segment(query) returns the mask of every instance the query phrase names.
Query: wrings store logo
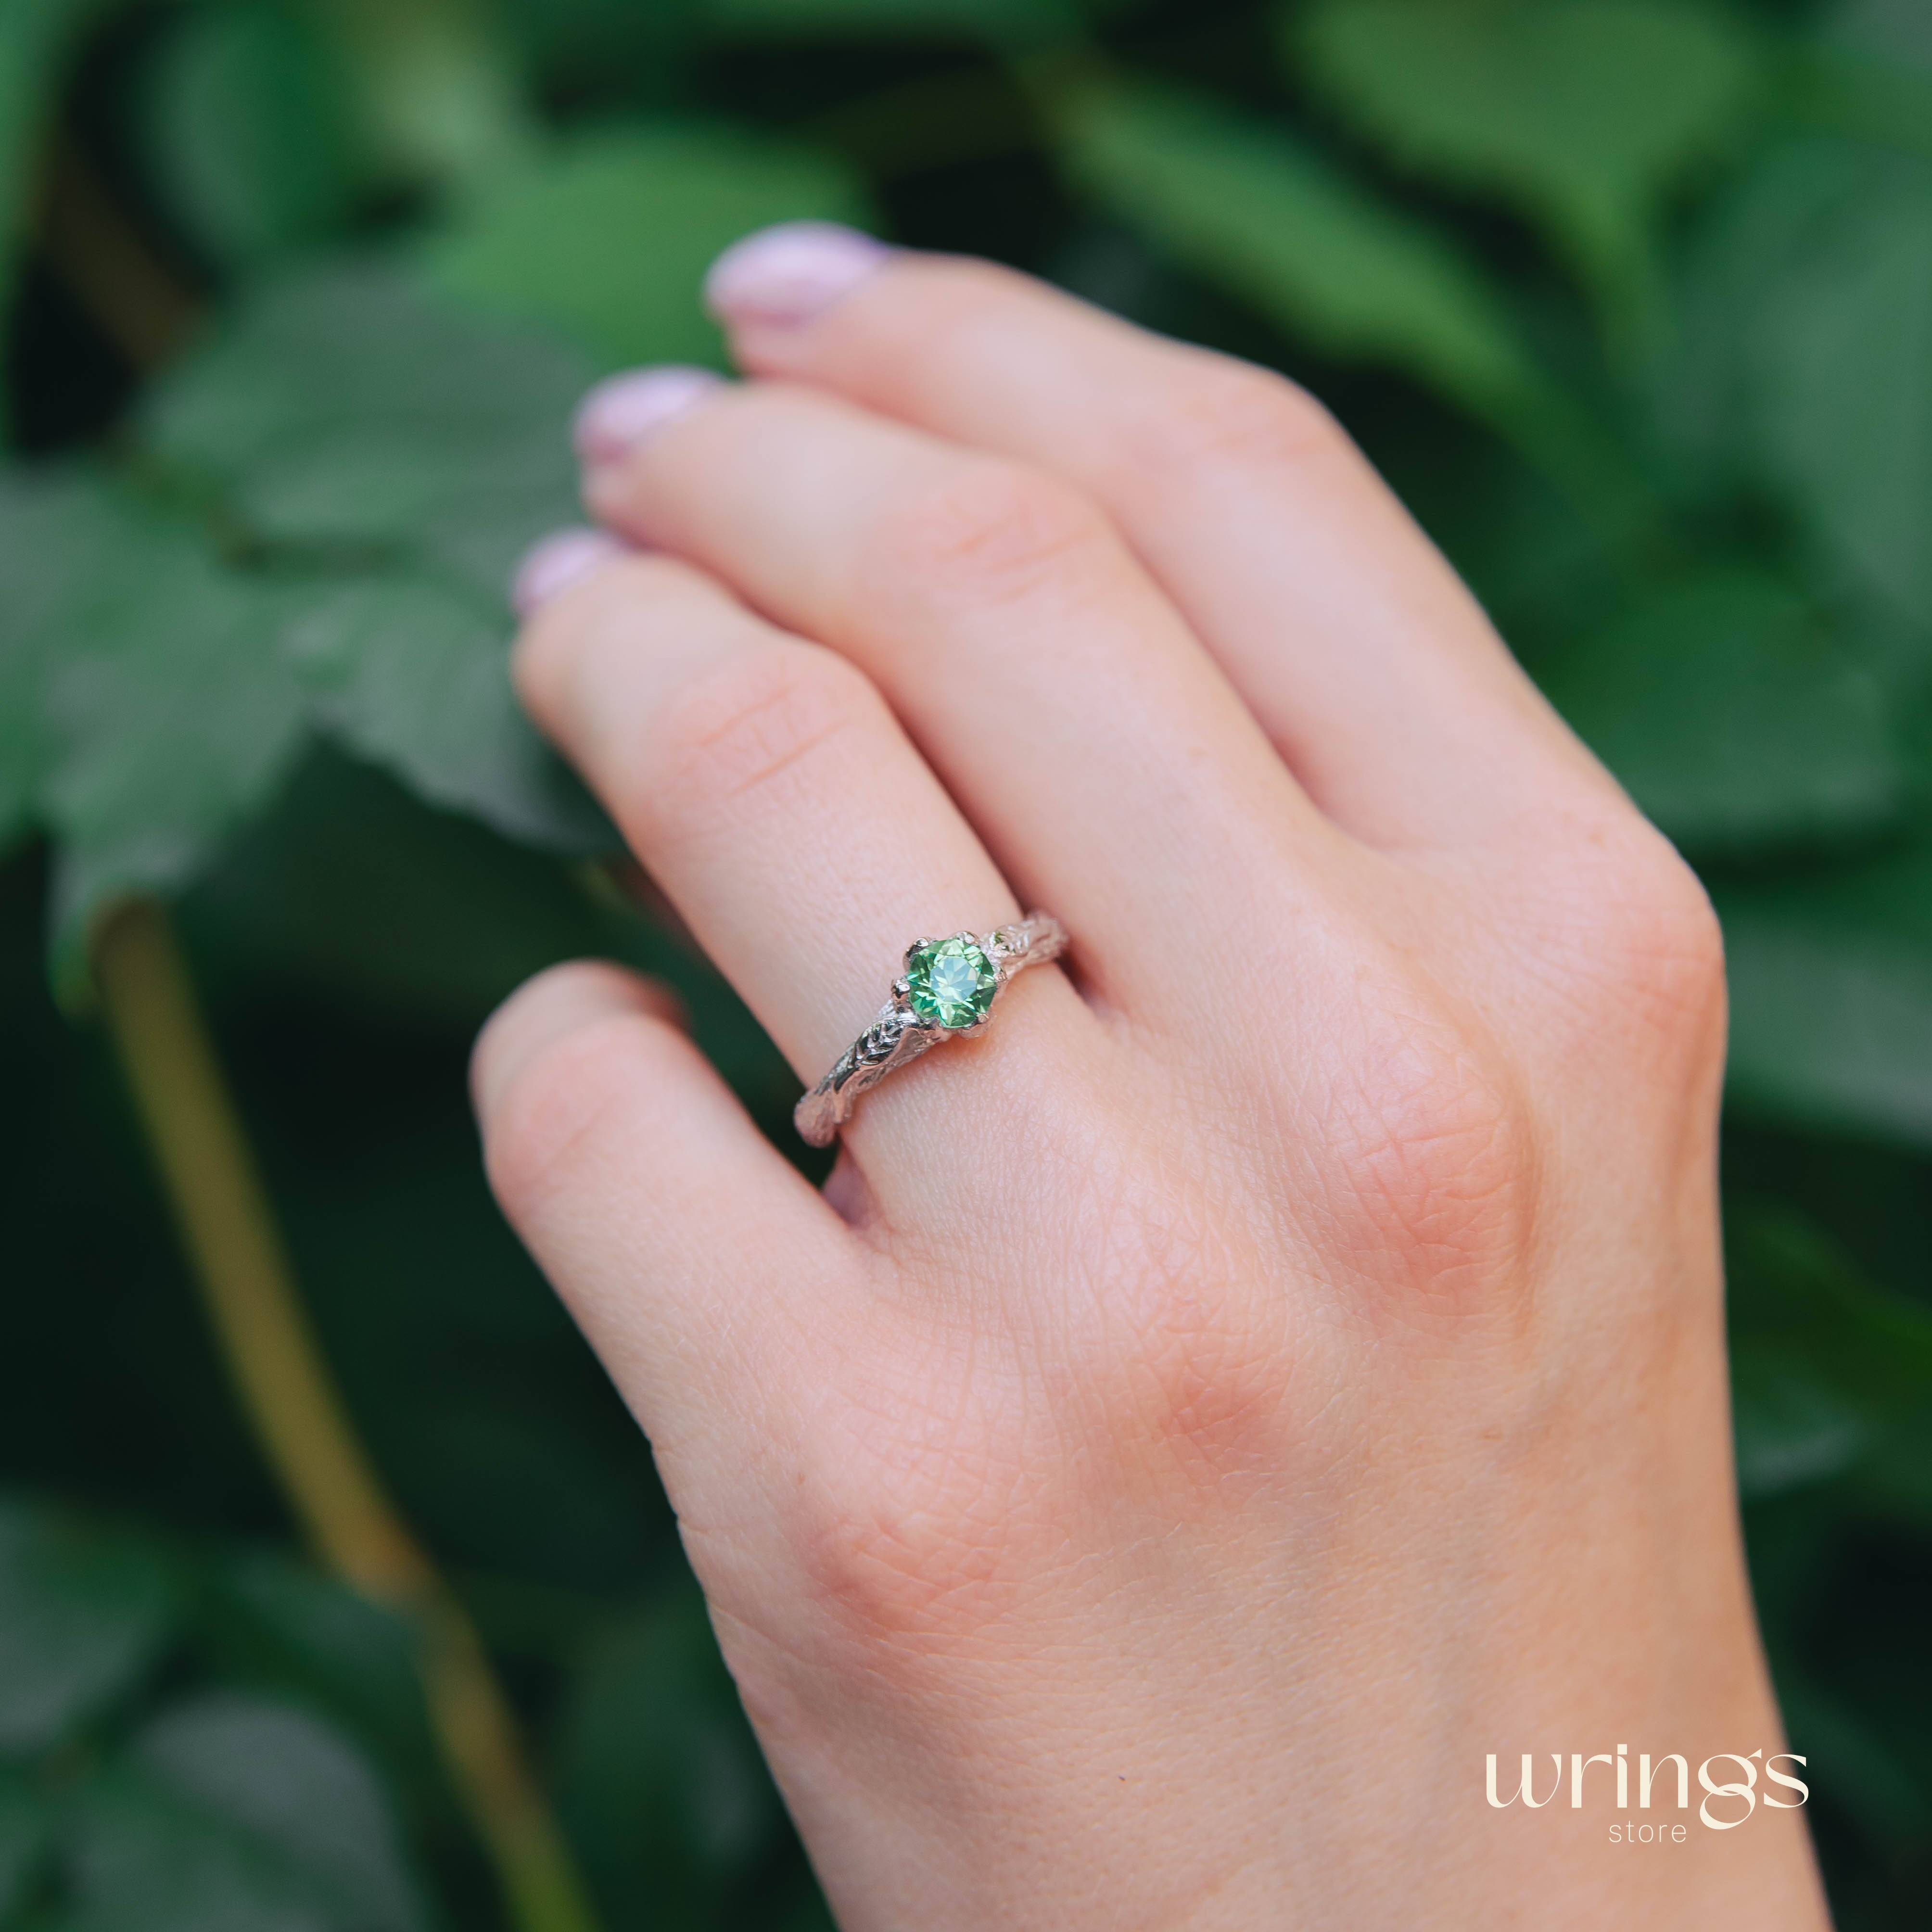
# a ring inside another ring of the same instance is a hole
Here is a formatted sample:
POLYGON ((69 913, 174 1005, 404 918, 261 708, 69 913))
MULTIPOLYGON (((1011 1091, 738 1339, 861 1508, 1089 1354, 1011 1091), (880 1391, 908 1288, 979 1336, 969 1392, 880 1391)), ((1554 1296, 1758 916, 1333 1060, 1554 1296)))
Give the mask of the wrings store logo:
MULTIPOLYGON (((1748 1821, 1761 1802, 1769 1809, 1791 1810, 1803 1806, 1810 1793, 1805 1782, 1776 1768, 1780 1762, 1803 1767, 1807 1758, 1785 1750, 1766 1754, 1761 1748, 1750 1754, 1720 1753, 1707 1758, 1696 1768, 1696 1778, 1704 1794, 1696 1811, 1702 1826, 1715 1831, 1730 1831, 1748 1821), (1736 1767, 1720 1781, 1712 1776, 1713 1766, 1736 1767), (1796 1794, 1792 1797, 1777 1796, 1773 1786, 1796 1794)), ((1682 1754, 1640 1754, 1635 1766, 1636 1805, 1631 1806, 1632 1767, 1627 1744, 1618 1744, 1614 1755, 1571 1754, 1568 1760, 1569 1805, 1577 1810, 1585 1808, 1586 1774, 1598 1764, 1609 1768, 1594 1781, 1599 1788, 1613 1774, 1616 1808, 1618 1814, 1650 1810, 1656 1801, 1667 1807, 1673 1783, 1676 1808, 1680 1813, 1690 1808, 1691 1768, 1682 1754)), ((1506 1796, 1499 1794, 1498 1754, 1487 1754, 1486 1795, 1489 1805, 1500 1810, 1521 1801, 1526 1808, 1541 1808, 1556 1801, 1564 1785, 1565 1757, 1562 1753, 1550 1753, 1555 1779, 1544 1796, 1535 1795, 1534 1754, 1523 1753, 1517 1787, 1506 1796)), ((1625 1815, 1609 1828, 1613 1842, 1684 1842, 1688 1832, 1684 1822, 1642 1820, 1625 1815)))

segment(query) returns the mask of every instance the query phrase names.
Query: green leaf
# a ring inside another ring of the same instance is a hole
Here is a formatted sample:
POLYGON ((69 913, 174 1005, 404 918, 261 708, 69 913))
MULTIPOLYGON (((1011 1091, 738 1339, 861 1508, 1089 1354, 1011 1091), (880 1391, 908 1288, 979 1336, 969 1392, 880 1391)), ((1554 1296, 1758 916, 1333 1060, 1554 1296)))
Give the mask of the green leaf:
POLYGON ((1623 619, 1563 650, 1538 670, 1545 692, 1660 828, 1682 848, 1702 853, 1735 851, 1865 834, 1898 819, 1906 803, 1907 769, 1888 718, 1881 682, 1873 667, 1827 634, 1805 601, 1776 578, 1748 569, 1715 567, 1654 593, 1623 619))
POLYGON ((124 1764, 92 1784, 74 1803, 67 1834, 67 1888, 74 1903, 62 1927, 78 1932, 397 1932, 425 1923, 412 1884, 397 1868, 393 1829, 361 1765, 330 1738, 328 1760, 317 1763, 311 1721, 291 1712, 291 1727, 272 1736, 242 1740, 235 1770, 252 1764, 268 1779, 268 1792, 231 1814, 227 1778, 203 1766, 124 1764), (275 1801, 288 1799, 307 1815, 288 1832, 275 1801), (354 1846, 347 1834, 374 1827, 378 1838, 354 1846), (268 1743, 292 1754, 283 1762, 259 1754, 268 1743), (210 1803, 195 1786, 206 1782, 218 1787, 210 1803))
POLYGON ((1818 236, 1818 247, 1784 289, 1780 302, 1757 316, 1754 374, 1761 445, 1766 463, 1844 567, 1857 579, 1926 625, 1932 621, 1932 166, 1902 161, 1891 167, 1818 236))
POLYGON ((1767 1202, 1733 1197, 1726 1204, 1729 1302, 1739 1484, 1746 1498, 1757 1498, 1834 1475, 1884 1456, 1892 1425, 1932 1410, 1932 1312, 1868 1284, 1820 1231, 1795 1213, 1767 1202))
POLYGON ((332 1921, 364 1932, 416 1932, 427 1922, 422 1894, 409 1868, 390 1804, 369 1768, 347 1741, 311 1715, 291 1706, 220 1692, 176 1706, 147 1728, 134 1746, 131 1759, 156 1784, 184 1803, 238 1832, 307 1880, 330 1907, 332 1921))
POLYGON ((1728 1090, 1733 1104, 1761 1118, 1932 1145, 1932 836, 1924 832, 1862 860, 1808 867, 1778 878, 1712 881, 1712 897, 1724 924, 1732 1006, 1728 1090))
POLYGON ((0 1499, 0 1755, 27 1754, 56 1744, 125 1690, 147 1669, 171 1634, 177 1607, 172 1575, 145 1544, 86 1526, 59 1510, 0 1499))
POLYGON ((182 14, 171 22, 147 70, 141 122, 151 178, 169 208, 190 236, 219 263, 233 268, 255 262, 292 244, 325 234, 346 218, 356 184, 339 98, 340 80, 313 24, 292 13, 235 0, 182 14))
POLYGON ((507 574, 530 542, 575 515, 575 476, 566 424, 591 365, 556 340, 429 295, 392 263, 334 264, 272 280, 242 304, 226 329, 156 386, 140 418, 132 491, 88 476, 20 480, 0 492, 0 556, 19 563, 23 593, 0 619, 0 695, 11 699, 0 735, 0 836, 35 818, 61 846, 53 940, 57 979, 74 983, 92 914, 118 893, 176 891, 202 872, 226 838, 273 798, 313 731, 388 767, 433 802, 470 812, 518 839, 580 854, 616 843, 604 816, 521 715, 508 677, 507 574))
POLYGON ((1501 431, 1621 522, 1630 513, 1628 478, 1597 433, 1533 361, 1497 290, 1445 236, 1381 201, 1280 128, 1240 116, 1210 99, 1138 83, 1082 88, 1061 98, 1057 109, 1069 172, 1084 190, 1185 266, 1252 304, 1292 336, 1335 360, 1382 362, 1402 370, 1501 431))
POLYGON ((1932 620, 1932 386, 1924 373, 1932 364, 1932 162, 1829 140, 1788 142, 1768 155, 1706 224, 1687 271, 1682 340, 1660 372, 1658 397, 1664 432, 1720 484, 1742 480, 1780 499, 1801 519, 1820 555, 1843 583, 1924 628, 1932 620))
POLYGON ((1784 109, 1788 118, 1802 124, 1932 158, 1932 17, 1917 0, 1855 0, 1826 10, 1818 33, 1792 54, 1786 71, 1784 109))
POLYGON ((1237 116, 1210 100, 1150 86, 1083 89, 1063 104, 1067 164, 1082 185, 1184 263, 1252 301, 1295 335, 1336 358, 1390 362, 1484 416, 1514 411, 1542 386, 1496 293, 1447 238, 1376 200, 1281 129, 1237 116))
POLYGON ((289 604, 277 585, 230 571, 176 526, 128 509, 94 584, 83 594, 46 680, 47 718, 55 750, 41 788, 43 819, 59 840, 60 858, 54 926, 57 948, 77 950, 93 910, 123 893, 176 891, 198 873, 212 850, 279 788, 302 740, 302 695, 277 643, 289 604))
POLYGON ((476 315, 418 289, 392 266, 357 263, 276 280, 244 305, 226 334, 158 389, 144 422, 150 448, 170 465, 208 480, 248 531, 295 566, 280 636, 316 725, 399 774, 432 800, 468 809, 514 837, 572 850, 612 843, 607 824, 522 717, 507 678, 506 581, 518 556, 534 538, 578 514, 568 416, 592 374, 586 361, 544 335, 476 315))
POLYGON ((1774 145, 1701 219, 1690 239, 1676 298, 1678 328, 1652 374, 1652 399, 1658 434, 1674 457, 1705 472, 1707 483, 1732 490, 1757 480, 1758 354, 1755 338, 1766 306, 1781 299, 1785 280, 1802 272, 1804 260, 1862 186, 1873 158, 1843 142, 1808 138, 1774 145))
POLYGON ((1616 314, 1630 322, 1648 300, 1655 218, 1664 194, 1690 167, 1723 149, 1757 94, 1763 60, 1755 39, 1720 11, 1659 0, 1324 0, 1306 14, 1291 16, 1288 40, 1312 76, 1340 106, 1398 160, 1432 181, 1498 196, 1542 226, 1616 314))
POLYGON ((731 1877, 746 1873, 770 1844, 781 1820, 776 1794, 716 1647, 700 1592, 686 1575, 652 1604, 615 1626, 590 1651, 574 1682, 560 1730, 557 1756, 560 1808, 601 1898, 615 1922, 710 1922, 699 1910, 731 1877))
POLYGON ((244 976, 259 976, 368 1012, 451 1032, 474 1030, 501 1000, 536 972, 564 958, 621 952, 610 925, 554 860, 511 847, 472 820, 428 808, 383 774, 320 747, 307 758, 274 806, 229 847, 183 903, 189 937, 244 976))
POLYGON ((285 545, 366 547, 365 554, 313 559, 344 574, 418 560, 463 578, 500 611, 511 556, 478 555, 466 534, 480 517, 497 547, 513 534, 536 534, 576 512, 576 472, 568 440, 568 414, 592 373, 583 356, 542 332, 480 316, 421 287, 400 260, 346 260, 272 278, 250 292, 218 334, 156 386, 136 425, 146 452, 220 491, 249 533, 285 545))
POLYGON ((5 578, 8 594, 0 602, 0 850, 21 836, 35 815, 40 788, 55 754, 46 710, 46 686, 56 652, 62 639, 74 635, 80 613, 103 561, 113 556, 124 524, 116 504, 96 479, 72 470, 0 475, 0 575, 5 578))
POLYGON ((559 826, 581 826, 580 838, 595 843, 602 828, 582 806, 580 788, 525 723, 510 687, 500 620, 490 621, 473 603, 428 580, 406 578, 364 580, 320 596, 297 616, 286 634, 297 670, 311 697, 310 716, 332 736, 409 781, 428 802, 465 809, 512 836, 538 843, 553 842, 559 826))
POLYGON ((31 1886, 51 1845, 54 1820, 52 1808, 34 1788, 20 1778, 0 1774, 0 1923, 4 1923, 31 1886))
POLYGON ((1918 0, 1849 0, 1830 9, 1825 23, 1824 36, 1828 44, 1851 48, 1885 62, 1917 68, 1932 76, 1932 16, 1918 0))
POLYGON ((561 326, 609 362, 723 362, 722 336, 702 310, 700 289, 706 268, 727 245, 751 230, 783 220, 811 218, 863 224, 868 202, 855 178, 836 160, 797 146, 719 124, 674 123, 613 127, 574 138, 521 170, 494 180, 428 251, 430 274, 445 287, 476 302, 561 326))
POLYGON ((66 1835, 69 1910, 56 1924, 66 1932, 349 1932, 348 1922, 333 1913, 313 1883, 266 1847, 143 1779, 124 1774, 97 1780, 72 1808, 66 1835))
POLYGON ((425 1932, 433 1918, 404 1850, 388 1797, 362 1758, 340 1735, 296 1706, 218 1691, 177 1704, 146 1727, 120 1759, 75 1794, 62 1833, 63 1876, 76 1932, 425 1932))
POLYGON ((402 1618, 298 1560, 268 1550, 223 1558, 212 1565, 197 1618, 196 1637, 210 1652, 224 1682, 260 1693, 280 1694, 322 1712, 375 1751, 394 1777, 418 1788, 436 1784, 442 1776, 417 1667, 414 1634, 402 1618))

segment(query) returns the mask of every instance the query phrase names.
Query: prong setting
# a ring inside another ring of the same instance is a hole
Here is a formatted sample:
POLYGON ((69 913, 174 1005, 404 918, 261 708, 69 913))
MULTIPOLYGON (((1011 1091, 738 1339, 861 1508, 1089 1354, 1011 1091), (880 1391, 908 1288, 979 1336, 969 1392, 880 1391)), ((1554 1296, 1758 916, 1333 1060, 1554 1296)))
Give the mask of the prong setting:
POLYGON ((994 928, 982 936, 963 929, 942 939, 921 938, 905 949, 904 972, 891 982, 890 998, 872 1023, 795 1108, 795 1122, 801 1136, 814 1146, 827 1146, 836 1137, 862 1094, 898 1068, 944 1040, 979 1036, 990 1023, 993 1006, 1010 979, 1028 967, 1059 957, 1067 942, 1064 929, 1049 916, 1036 911, 1022 921, 994 928))

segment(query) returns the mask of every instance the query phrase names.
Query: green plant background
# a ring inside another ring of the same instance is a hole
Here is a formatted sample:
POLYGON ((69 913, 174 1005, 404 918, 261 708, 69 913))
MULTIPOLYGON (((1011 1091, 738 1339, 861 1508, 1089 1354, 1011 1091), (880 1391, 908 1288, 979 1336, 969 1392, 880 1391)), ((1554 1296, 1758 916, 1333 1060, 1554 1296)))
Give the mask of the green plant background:
POLYGON ((829 1923, 718 1662, 644 1444, 485 1195, 463 1089, 465 1049, 491 1004, 547 961, 592 950, 638 961, 684 988, 701 1040, 781 1142, 794 1087, 729 992, 614 887, 604 821, 516 717, 504 678, 504 575, 524 542, 573 513, 566 413, 595 374, 633 360, 718 357, 694 296, 704 262, 745 229, 798 214, 853 218, 908 243, 995 254, 1146 322, 1286 368, 1328 400, 1482 597, 1525 663, 1706 878, 1725 922, 1735 1002, 1725 1162, 1739 1466, 1759 1604, 1842 1928, 1922 1926, 1932 1886, 1932 20, 1922 0, 1715 6, 1676 0, 7 0, 0 8, 0 182, 9 454, 0 505, 0 1928, 384 1932, 508 1922, 436 1756, 401 1626, 310 1565, 224 1378, 89 995, 89 922, 127 894, 171 899, 329 1358, 382 1471, 482 1628, 608 1927, 798 1928, 829 1923))

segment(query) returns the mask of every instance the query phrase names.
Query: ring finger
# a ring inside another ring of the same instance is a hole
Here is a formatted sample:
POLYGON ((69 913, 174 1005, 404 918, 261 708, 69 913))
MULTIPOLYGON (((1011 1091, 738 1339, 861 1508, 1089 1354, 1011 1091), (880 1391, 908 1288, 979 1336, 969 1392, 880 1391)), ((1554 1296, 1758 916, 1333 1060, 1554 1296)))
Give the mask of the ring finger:
POLYGON ((692 560, 778 622, 823 640, 872 677, 1020 893, 1060 914, 1076 935, 1084 980, 1106 1006, 1187 1025, 1198 1019, 1204 958, 1232 963, 1254 939, 1257 891, 1307 931, 1325 917, 1324 876, 1341 838, 1306 800, 1222 674, 1090 501, 1042 473, 965 450, 824 395, 784 386, 701 386, 692 372, 666 370, 625 378, 592 398, 580 429, 590 465, 586 497, 599 517, 634 538, 692 560))
MULTIPOLYGON (((668 558, 608 556, 536 609, 519 640, 514 668, 524 702, 609 809, 634 850, 805 1081, 814 1080, 867 1023, 912 937, 1000 926, 1019 910, 1000 873, 869 682, 844 658, 764 622, 699 572, 668 558)), ((1088 1022, 1078 997, 1058 974, 1026 974, 996 1029, 972 1054, 1033 1050, 1088 1022)), ((940 1100, 962 1070, 949 1053, 934 1055, 914 1078, 890 1081, 861 1108, 848 1136, 862 1163, 867 1135, 940 1100)))

